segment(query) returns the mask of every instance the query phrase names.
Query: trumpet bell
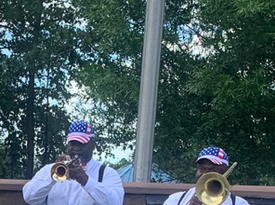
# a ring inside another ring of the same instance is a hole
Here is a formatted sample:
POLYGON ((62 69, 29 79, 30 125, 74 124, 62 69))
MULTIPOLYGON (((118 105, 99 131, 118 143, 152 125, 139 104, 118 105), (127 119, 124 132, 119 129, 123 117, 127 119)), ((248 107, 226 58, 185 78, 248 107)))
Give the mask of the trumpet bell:
POLYGON ((81 164, 80 156, 76 155, 75 156, 75 157, 69 161, 65 162, 58 162, 53 165, 51 169, 51 178, 54 180, 58 182, 62 182, 68 179, 69 171, 69 166, 77 161, 78 161, 79 164, 81 164))
POLYGON ((229 195, 229 191, 230 187, 226 177, 218 173, 213 172, 209 172, 200 177, 196 184, 196 194, 198 198, 203 204, 208 205, 218 205, 222 203, 226 200, 229 195))
POLYGON ((52 179, 53 179, 58 182, 62 182, 66 180, 68 175, 68 168, 64 163, 60 162, 56 163, 55 163, 51 169, 51 175, 52 179))

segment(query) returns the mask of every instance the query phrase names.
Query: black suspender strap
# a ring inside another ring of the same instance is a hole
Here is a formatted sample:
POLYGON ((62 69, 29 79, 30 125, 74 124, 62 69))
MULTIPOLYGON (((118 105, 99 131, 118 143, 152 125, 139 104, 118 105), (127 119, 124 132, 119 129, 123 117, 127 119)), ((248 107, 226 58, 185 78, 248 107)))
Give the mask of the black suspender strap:
POLYGON ((232 194, 231 195, 232 205, 235 205, 236 196, 232 194))
POLYGON ((103 166, 102 164, 99 170, 98 178, 98 182, 102 182, 104 170, 105 168, 104 164, 103 166))
POLYGON ((187 191, 183 193, 179 200, 179 201, 177 205, 180 205, 181 202, 185 196, 187 192, 187 191))

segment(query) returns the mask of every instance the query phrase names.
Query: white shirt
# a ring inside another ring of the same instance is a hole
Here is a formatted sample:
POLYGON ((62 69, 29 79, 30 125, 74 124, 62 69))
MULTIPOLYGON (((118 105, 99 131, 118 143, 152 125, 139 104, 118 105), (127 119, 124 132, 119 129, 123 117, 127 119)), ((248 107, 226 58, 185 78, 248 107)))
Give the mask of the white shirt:
POLYGON ((98 175, 101 165, 102 164, 92 159, 87 163, 86 169, 86 173, 88 176, 88 180, 85 186, 81 186, 77 181, 73 180, 66 180, 63 182, 57 182, 52 179, 50 175, 51 168, 53 164, 46 165, 39 171, 35 175, 32 180, 25 184, 22 191, 24 200, 31 205, 122 205, 124 197, 124 191, 120 177, 116 171, 110 167, 106 167, 104 171, 102 183, 98 182, 98 175))
MULTIPOLYGON (((178 192, 169 196, 169 198, 165 201, 163 205, 177 205, 181 197, 184 192, 178 192)), ((186 205, 194 195, 195 193, 195 188, 191 188, 186 194, 182 200, 180 204, 181 205, 186 205)), ((236 196, 235 203, 235 205, 249 205, 247 201, 240 197, 236 196)), ((220 205, 232 205, 232 201, 230 196, 220 205)))

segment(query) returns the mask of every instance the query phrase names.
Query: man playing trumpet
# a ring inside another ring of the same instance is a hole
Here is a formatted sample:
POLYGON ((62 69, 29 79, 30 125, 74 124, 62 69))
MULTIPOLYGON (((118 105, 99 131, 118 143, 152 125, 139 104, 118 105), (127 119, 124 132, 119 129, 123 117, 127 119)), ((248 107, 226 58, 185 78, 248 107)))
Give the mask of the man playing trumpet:
POLYGON ((92 125, 90 123, 83 121, 77 121, 70 124, 67 140, 67 155, 63 155, 58 158, 57 162, 73 159, 76 155, 79 156, 81 163, 77 161, 63 166, 59 163, 56 169, 52 167, 57 164, 50 164, 45 166, 40 170, 36 174, 23 188, 23 195, 24 199, 28 204, 33 205, 97 205, 101 204, 108 205, 122 205, 123 203, 124 191, 120 177, 116 171, 109 167, 105 167, 100 163, 92 159, 93 151, 95 149, 94 132, 92 125), (59 169, 63 170, 58 174, 59 169), (61 176, 63 174, 66 176, 61 176))
MULTIPOLYGON (((204 178, 203 175, 212 172, 215 177, 220 178, 216 181, 214 176, 212 181, 218 185, 220 185, 219 180, 223 183, 224 182, 228 183, 226 179, 221 175, 227 174, 228 167, 229 163, 227 154, 220 148, 211 146, 213 147, 208 147, 203 149, 200 153, 196 162, 197 164, 197 170, 195 176, 196 184, 201 184, 197 182, 204 178), (218 172, 220 174, 214 174, 218 172)), ((185 192, 180 192, 170 195, 168 199, 164 203, 164 205, 202 205, 203 203, 198 198, 196 194, 196 189, 195 187, 185 192)), ((229 191, 229 183, 223 191, 228 191, 228 197, 223 198, 222 202, 217 204, 213 203, 208 204, 217 205, 249 205, 247 201, 240 197, 232 195, 229 191)), ((205 199, 209 199, 211 202, 211 197, 206 196, 205 199)), ((219 192, 219 190, 215 190, 216 186, 213 190, 219 192)), ((218 187, 223 187, 223 185, 218 187)), ((217 198, 219 199, 219 197, 215 197, 217 198)))

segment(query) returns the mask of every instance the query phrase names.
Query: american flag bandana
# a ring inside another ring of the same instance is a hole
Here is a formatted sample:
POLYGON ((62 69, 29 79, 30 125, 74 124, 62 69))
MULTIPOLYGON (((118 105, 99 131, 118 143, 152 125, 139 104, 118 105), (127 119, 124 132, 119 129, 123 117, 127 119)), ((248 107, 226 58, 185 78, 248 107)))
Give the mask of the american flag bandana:
POLYGON ((200 153, 196 162, 197 162, 201 159, 207 159, 214 163, 215 164, 219 165, 224 164, 229 165, 229 162, 227 154, 225 153, 223 149, 216 147, 212 146, 210 147, 204 148, 200 153))
POLYGON ((78 141, 84 144, 85 143, 86 143, 91 139, 89 138, 94 137, 94 130, 91 124, 85 121, 75 121, 70 125, 69 130, 67 137, 67 142, 74 140, 78 141))

